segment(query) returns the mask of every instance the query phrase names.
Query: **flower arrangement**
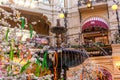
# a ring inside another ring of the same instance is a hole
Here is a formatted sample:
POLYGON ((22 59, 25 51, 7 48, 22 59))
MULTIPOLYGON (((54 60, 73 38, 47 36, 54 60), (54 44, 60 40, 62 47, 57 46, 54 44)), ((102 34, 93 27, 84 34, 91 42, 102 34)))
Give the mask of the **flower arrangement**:
MULTIPOLYGON (((8 12, 1 8, 0 9, 0 13, 2 14, 1 18, 0 27, 0 60, 0 79, 11 80, 20 80, 18 79, 29 80, 33 79, 42 80, 52 80, 53 74, 51 74, 50 70, 48 70, 46 59, 47 59, 46 56, 48 53, 46 50, 44 53, 45 54, 43 58, 39 57, 35 52, 31 51, 31 48, 33 48, 35 44, 31 42, 25 40, 25 38, 23 41, 23 36, 26 34, 24 33, 29 31, 24 30, 25 27, 29 25, 28 24, 26 18, 22 17, 20 17, 20 12, 16 10, 16 9, 12 7, 13 12, 8 12), (15 21, 13 22, 18 22, 18 24, 19 28, 15 27, 16 28, 9 28, 12 26, 6 21, 9 19, 15 21), (18 33, 19 31, 20 35, 18 37, 18 33)), ((35 34, 35 32, 34 32, 31 24, 29 24, 30 29, 28 35, 31 40, 35 34)))
POLYGON ((73 71, 73 70, 70 72, 71 74, 70 78, 69 75, 67 79, 68 80, 112 80, 112 75, 106 70, 102 68, 101 68, 95 64, 90 62, 88 63, 84 63, 84 64, 80 66, 79 70, 77 70, 73 71))

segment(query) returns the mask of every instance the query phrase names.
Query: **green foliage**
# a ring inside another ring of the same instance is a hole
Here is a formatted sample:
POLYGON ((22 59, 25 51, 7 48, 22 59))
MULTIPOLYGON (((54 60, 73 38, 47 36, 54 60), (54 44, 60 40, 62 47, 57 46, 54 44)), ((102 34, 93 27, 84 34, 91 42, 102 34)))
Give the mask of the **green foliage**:
POLYGON ((9 32, 9 27, 6 32, 6 34, 5 38, 8 43, 8 35, 10 31, 9 32))
POLYGON ((40 61, 39 58, 36 58, 36 65, 37 63, 35 74, 38 78, 40 74, 40 69, 41 69, 40 65, 40 61))
POLYGON ((20 71, 20 73, 24 72, 30 65, 31 62, 27 61, 27 63, 23 66, 22 67, 20 71))
POLYGON ((41 45, 37 48, 43 49, 43 45, 41 45))
POLYGON ((33 34, 33 28, 31 24, 30 25, 30 38, 32 38, 33 34))
POLYGON ((97 48, 85 48, 88 52, 95 51, 99 51, 99 49, 97 48))
POLYGON ((10 48, 10 52, 9 56, 10 60, 13 60, 14 56, 14 51, 12 45, 12 44, 11 42, 10 48))
POLYGON ((79 45, 72 45, 71 48, 76 48, 74 49, 81 48, 83 47, 79 45))
POLYGON ((9 73, 11 70, 11 65, 10 65, 8 66, 7 67, 7 72, 8 76, 11 74, 9 73))
POLYGON ((21 28, 24 29, 25 27, 25 19, 24 18, 20 18, 21 22, 21 28))
POLYGON ((106 45, 103 43, 98 42, 94 44, 97 44, 95 45, 102 47, 106 45))
POLYGON ((35 76, 39 77, 40 75, 40 70, 41 68, 39 64, 37 64, 35 74, 35 76))
POLYGON ((45 51, 44 54, 44 56, 42 64, 42 72, 46 66, 46 69, 48 69, 47 61, 47 57, 48 51, 45 51))
POLYGON ((17 49, 18 50, 17 55, 18 59, 20 56, 20 51, 21 50, 17 49))

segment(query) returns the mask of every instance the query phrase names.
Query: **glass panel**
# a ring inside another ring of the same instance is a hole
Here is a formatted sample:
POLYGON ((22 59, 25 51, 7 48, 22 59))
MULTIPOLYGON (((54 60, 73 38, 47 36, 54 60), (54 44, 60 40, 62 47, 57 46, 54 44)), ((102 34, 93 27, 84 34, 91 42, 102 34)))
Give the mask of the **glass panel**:
POLYGON ((49 0, 43 0, 43 2, 49 4, 49 0))
POLYGON ((39 0, 39 2, 41 2, 49 4, 49 0, 39 0))
POLYGON ((65 4, 64 0, 60 0, 60 6, 63 7, 64 7, 64 2, 65 4))

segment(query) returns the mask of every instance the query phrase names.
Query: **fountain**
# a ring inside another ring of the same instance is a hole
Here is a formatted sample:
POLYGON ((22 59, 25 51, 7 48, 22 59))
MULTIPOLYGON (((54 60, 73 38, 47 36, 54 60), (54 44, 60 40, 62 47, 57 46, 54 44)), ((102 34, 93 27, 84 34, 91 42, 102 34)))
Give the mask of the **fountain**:
POLYGON ((56 36, 55 36, 57 39, 57 44, 56 42, 57 48, 60 48, 61 40, 59 36, 63 33, 64 33, 68 30, 66 28, 60 25, 60 19, 57 19, 57 25, 53 27, 52 27, 51 31, 53 34, 54 32, 56 36))
POLYGON ((56 39, 56 44, 57 46, 55 50, 56 52, 53 54, 55 55, 54 60, 55 58, 54 62, 55 64, 53 66, 53 70, 52 70, 54 73, 54 80, 58 80, 59 78, 61 79, 65 78, 63 79, 66 79, 66 69, 67 71, 69 67, 71 67, 81 64, 87 57, 88 59, 88 55, 85 53, 81 51, 72 50, 66 49, 62 49, 60 45, 61 45, 61 40, 60 36, 61 34, 66 32, 67 31, 66 27, 61 26, 60 23, 60 19, 57 19, 57 25, 51 28, 51 32, 55 34, 56 36, 55 35, 56 39))

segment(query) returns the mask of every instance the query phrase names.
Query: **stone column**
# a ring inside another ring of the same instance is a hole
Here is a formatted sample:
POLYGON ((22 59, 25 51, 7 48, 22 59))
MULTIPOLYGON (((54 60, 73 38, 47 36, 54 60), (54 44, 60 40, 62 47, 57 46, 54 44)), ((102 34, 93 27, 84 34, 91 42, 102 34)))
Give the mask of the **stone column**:
POLYGON ((114 80, 120 80, 120 44, 112 44, 112 55, 114 68, 114 80))

